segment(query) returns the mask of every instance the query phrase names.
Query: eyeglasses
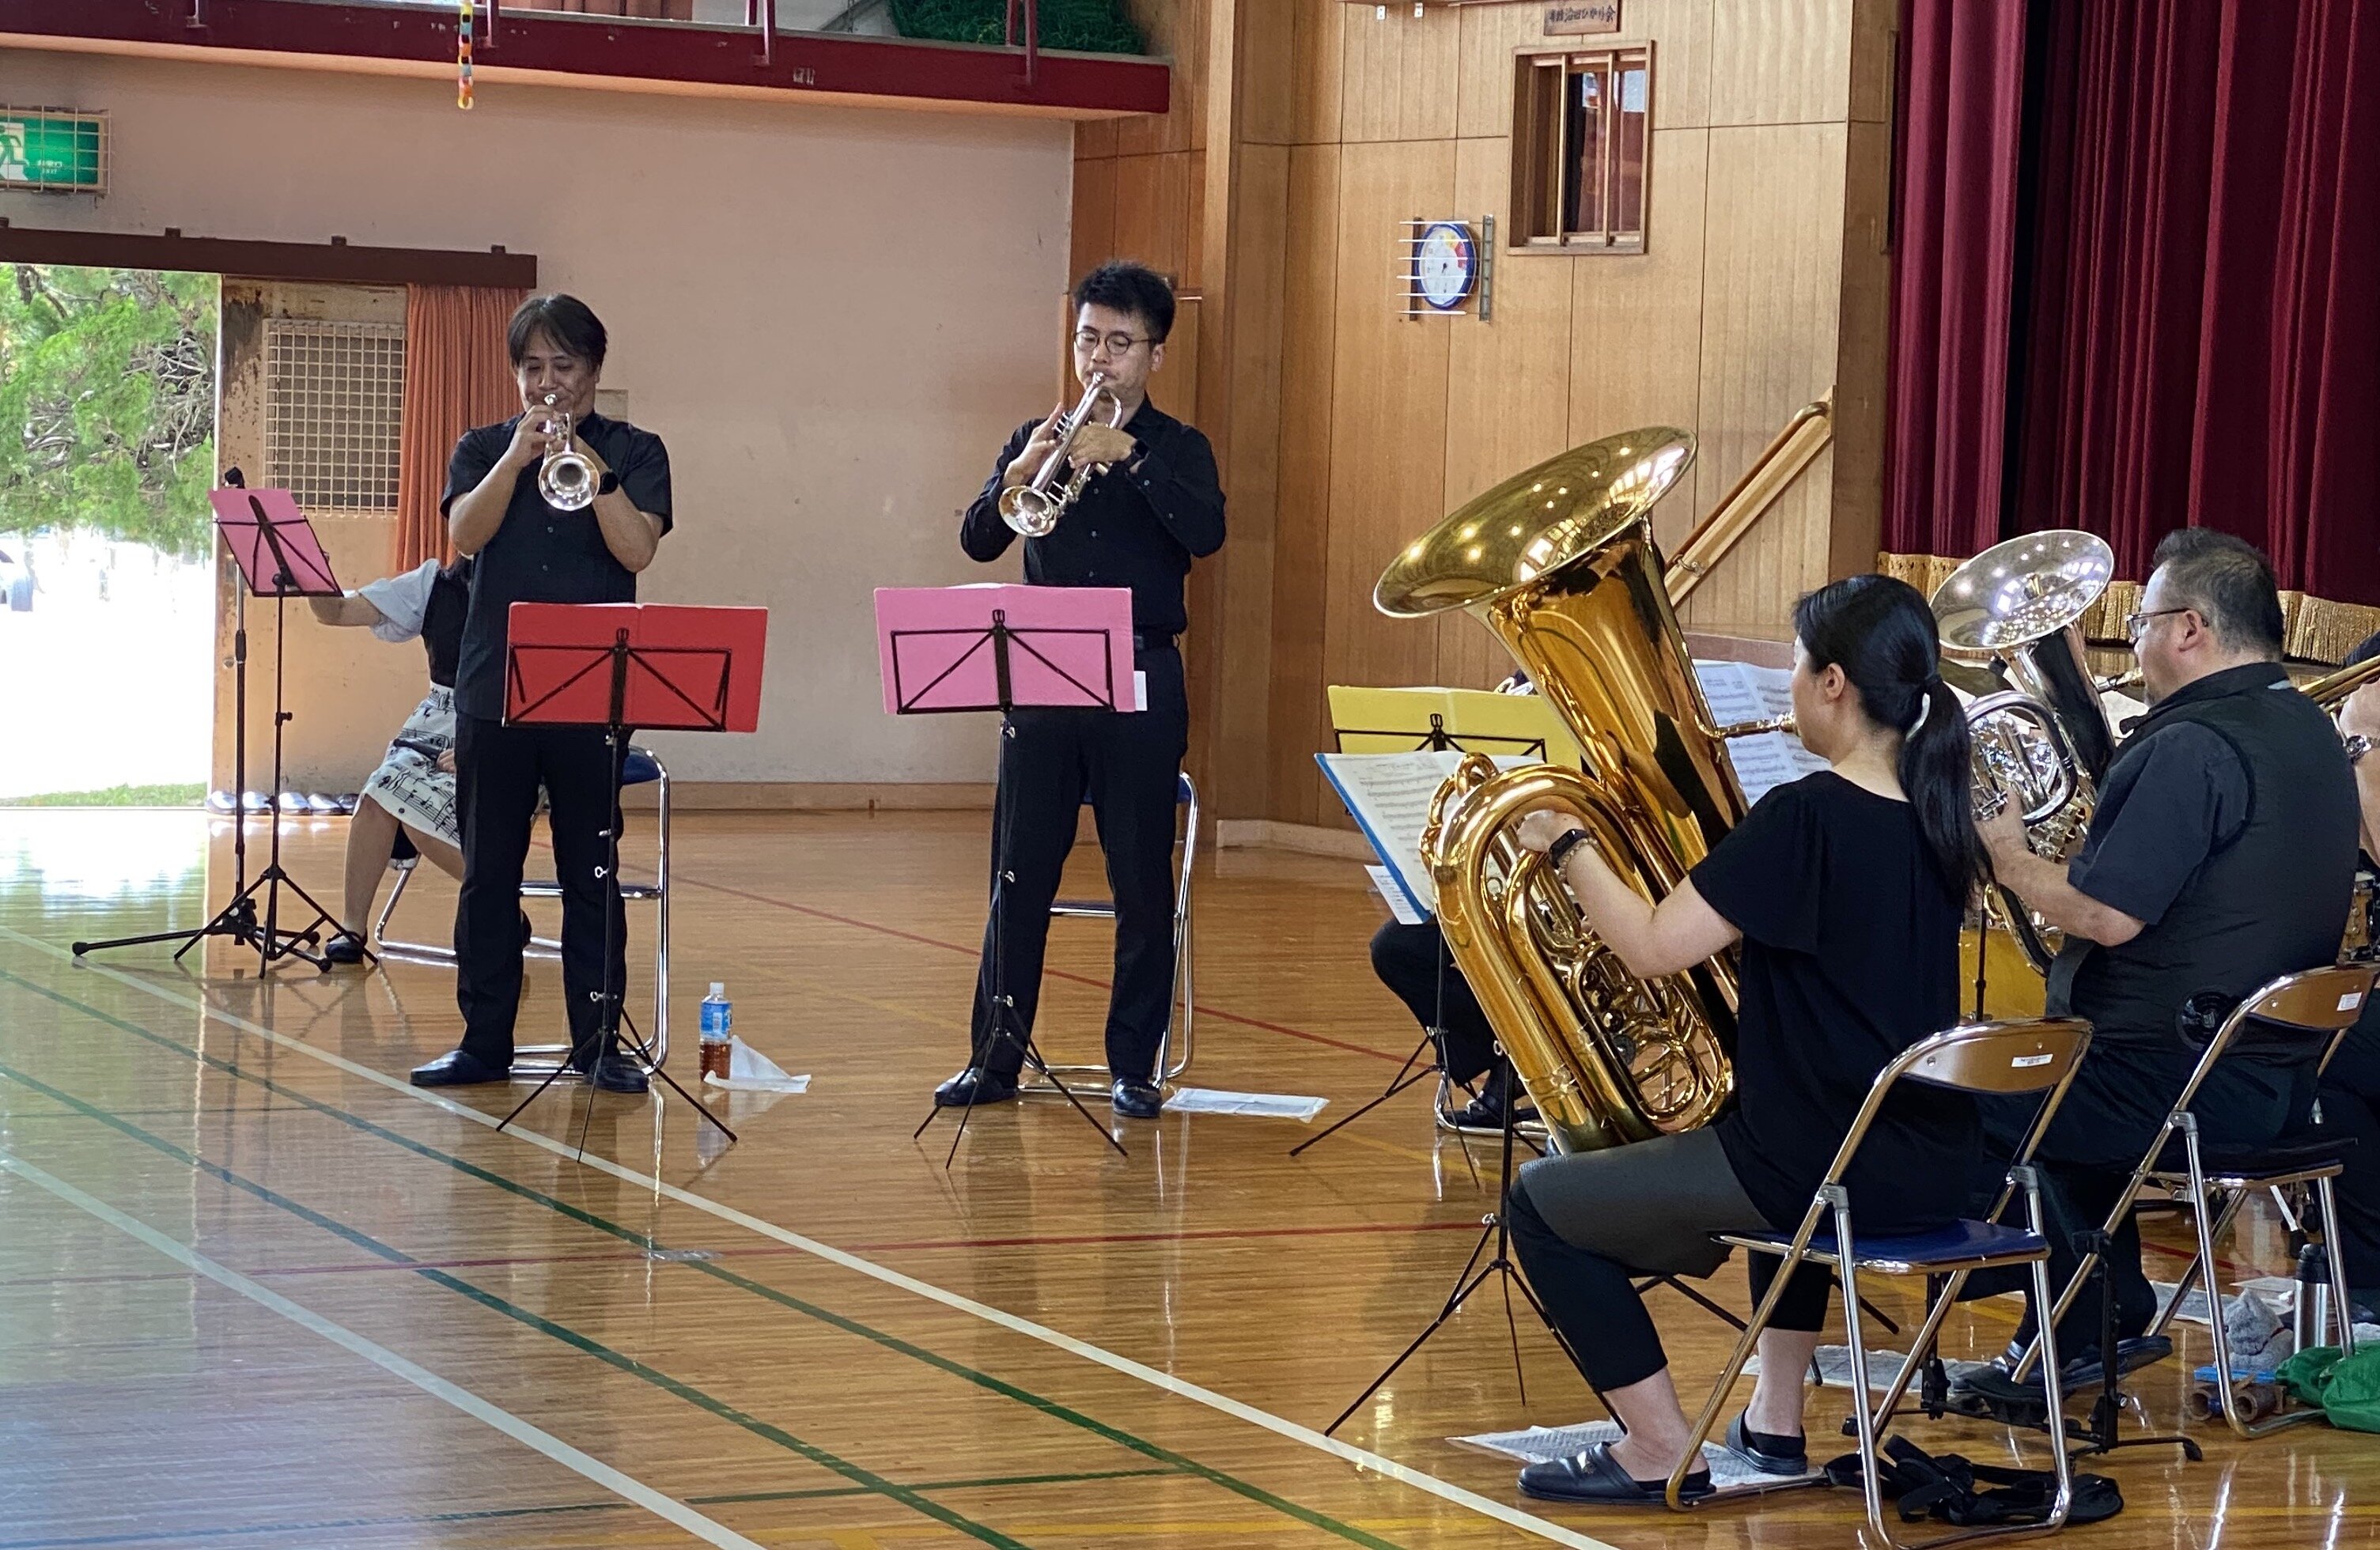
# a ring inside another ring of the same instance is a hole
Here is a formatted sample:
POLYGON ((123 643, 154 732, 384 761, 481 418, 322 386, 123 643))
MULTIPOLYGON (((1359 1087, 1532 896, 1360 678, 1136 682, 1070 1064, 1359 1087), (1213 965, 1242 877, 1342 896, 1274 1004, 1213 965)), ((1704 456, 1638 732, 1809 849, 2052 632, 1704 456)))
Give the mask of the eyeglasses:
POLYGON ((1102 333, 1092 330, 1081 330, 1074 335, 1074 345, 1076 351, 1087 355, 1098 355, 1103 345, 1109 354, 1119 357, 1127 354, 1138 344, 1154 341, 1123 333, 1102 333))
POLYGON ((2135 612, 2127 615, 2124 622, 2128 638, 2136 643, 2143 636, 2151 620, 2159 617, 2191 612, 2185 608, 2170 608, 2165 610, 2135 612))

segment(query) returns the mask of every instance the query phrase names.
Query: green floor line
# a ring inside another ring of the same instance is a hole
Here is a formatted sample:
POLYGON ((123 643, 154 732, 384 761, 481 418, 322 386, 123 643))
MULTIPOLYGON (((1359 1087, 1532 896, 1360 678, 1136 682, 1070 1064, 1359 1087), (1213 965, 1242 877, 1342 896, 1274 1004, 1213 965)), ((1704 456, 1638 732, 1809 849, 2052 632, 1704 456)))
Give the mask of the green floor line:
MULTIPOLYGON (((782 1291, 709 1261, 681 1261, 676 1264, 914 1359, 1209 1483, 1369 1550, 1402 1550, 1390 1542, 1004 1380, 782 1291)), ((240 1067, 237 1062, 201 1051, 1 967, 0 979, 156 1046, 286 1098, 351 1127, 650 1253, 665 1249, 661 1241, 423 1143, 240 1067)))
MULTIPOLYGON (((1180 1477, 1184 1471, 1168 1468, 1012 1476, 915 1483, 909 1488, 925 1493, 1050 1484, 1065 1484, 1131 1479, 1180 1477)), ((828 1487, 799 1491, 751 1492, 686 1497, 687 1505, 721 1505, 830 1498, 864 1495, 857 1487, 828 1487)))
POLYGON ((1008 1550, 1030 1550, 1022 1543, 825 1449, 571 1328, 441 1270, 419 1265, 410 1256, 364 1232, 206 1159, 2 1062, 0 1076, 17 1083, 214 1179, 391 1263, 409 1266, 420 1278, 581 1351, 795 1454, 987 1544, 1008 1550))

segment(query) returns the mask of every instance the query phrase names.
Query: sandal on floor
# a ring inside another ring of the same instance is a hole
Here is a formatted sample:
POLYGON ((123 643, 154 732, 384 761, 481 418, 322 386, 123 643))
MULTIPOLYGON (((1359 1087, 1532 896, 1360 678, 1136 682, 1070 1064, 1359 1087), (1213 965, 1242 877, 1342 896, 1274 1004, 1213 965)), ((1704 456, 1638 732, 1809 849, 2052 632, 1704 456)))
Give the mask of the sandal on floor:
POLYGON ((1731 1423, 1725 1435, 1725 1446, 1764 1475, 1791 1479, 1814 1473, 1808 1459, 1805 1441, 1800 1437, 1785 1438, 1754 1432, 1748 1427, 1747 1413, 1742 1413, 1731 1423), (1758 1445, 1792 1441, 1794 1449, 1789 1454, 1758 1445))
MULTIPOLYGON (((1640 1482, 1612 1457, 1609 1443, 1597 1443, 1580 1455, 1532 1464, 1521 1471, 1517 1481, 1523 1495, 1539 1499, 1576 1503, 1653 1506, 1665 1505, 1667 1481, 1640 1482)), ((1682 1499, 1691 1500, 1712 1494, 1712 1479, 1707 1468, 1689 1471, 1683 1483, 1682 1499)))
POLYGON ((332 936, 324 944, 322 951, 326 963, 336 965, 354 965, 363 963, 366 951, 363 939, 359 933, 344 929, 332 936))

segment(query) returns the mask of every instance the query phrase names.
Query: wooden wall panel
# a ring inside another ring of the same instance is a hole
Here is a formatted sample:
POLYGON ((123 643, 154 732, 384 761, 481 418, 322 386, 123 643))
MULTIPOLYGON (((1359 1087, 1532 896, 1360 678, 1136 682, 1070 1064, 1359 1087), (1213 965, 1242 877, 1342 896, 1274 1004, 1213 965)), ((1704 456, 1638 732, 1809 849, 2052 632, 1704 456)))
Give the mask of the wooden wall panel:
MULTIPOLYGON (((1507 273, 1549 262, 1569 264, 1574 284, 1569 436, 1572 445, 1644 425, 1667 424, 1695 430, 1706 422, 1702 401, 1706 194, 1709 130, 1695 128, 1655 131, 1650 166, 1647 241, 1644 254, 1557 260, 1524 256, 1510 262, 1507 273)), ((1699 463, 1656 511, 1656 530, 1664 541, 1675 543, 1716 491, 1699 463)))
POLYGON ((1139 115, 1117 121, 1117 154, 1135 155, 1185 151, 1204 144, 1205 82, 1208 40, 1208 0, 1128 0, 1127 9, 1144 30, 1151 54, 1166 58, 1172 69, 1168 113, 1162 116, 1139 115))
POLYGON ((1885 245, 1890 197, 1891 128, 1887 123, 1854 120, 1847 126, 1845 217, 1841 247, 1842 277, 1837 349, 1834 430, 1839 474, 1833 491, 1829 569, 1835 575, 1869 568, 1882 542, 1883 475, 1891 276, 1890 256, 1885 245))
MULTIPOLYGON (((1838 124, 1716 128, 1710 130, 1700 427, 1702 466, 1698 490, 1713 499, 1739 476, 1791 414, 1832 386, 1837 360, 1846 126, 1838 124)), ((1698 592, 1690 616, 1699 626, 1727 633, 1778 636, 1784 630, 1792 598, 1825 578, 1828 559, 1828 479, 1816 466, 1698 592)))
POLYGON ((1075 161, 1073 172, 1073 217, 1070 234, 1070 281, 1078 278, 1116 251, 1117 160, 1112 157, 1075 161))
POLYGON ((1395 551, 1442 514, 1449 331, 1402 319, 1395 261, 1403 231, 1397 223, 1416 212, 1445 209, 1453 194, 1454 141, 1439 141, 1348 143, 1341 154, 1324 669, 1326 683, 1406 684, 1427 682, 1435 669, 1435 631, 1427 624, 1386 619, 1370 606, 1372 584, 1395 551))
POLYGON ((1290 139, 1297 144, 1335 143, 1341 139, 1344 37, 1350 7, 1341 0, 1278 0, 1295 7, 1290 74, 1290 139))
POLYGON ((1311 755, 1329 746, 1323 672, 1334 387, 1341 147, 1330 144, 1293 147, 1289 161, 1282 314, 1282 394, 1272 592, 1272 671, 1269 698, 1270 776, 1269 815, 1289 822, 1315 823, 1338 808, 1325 794, 1311 755))
POLYGON ((1191 196, 1191 154, 1185 151, 1148 155, 1127 155, 1115 158, 1115 225, 1110 256, 1135 260, 1181 281, 1185 276, 1194 243, 1189 217, 1191 196))
POLYGON ((1849 111, 1852 0, 1712 0, 1710 122, 1713 126, 1842 122, 1849 111))
POLYGON ((1461 34, 1459 11, 1438 9, 1417 18, 1406 8, 1392 6, 1384 19, 1360 7, 1341 7, 1353 12, 1343 23, 1345 44, 1342 96, 1342 138, 1344 141, 1450 139, 1454 137, 1461 34))

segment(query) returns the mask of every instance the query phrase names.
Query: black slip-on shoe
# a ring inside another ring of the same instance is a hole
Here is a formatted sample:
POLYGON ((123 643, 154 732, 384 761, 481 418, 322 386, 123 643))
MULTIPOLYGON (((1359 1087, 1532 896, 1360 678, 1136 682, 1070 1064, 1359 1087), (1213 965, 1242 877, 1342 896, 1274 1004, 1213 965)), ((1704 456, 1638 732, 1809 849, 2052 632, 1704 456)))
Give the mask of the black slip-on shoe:
POLYGON ((413 1070, 410 1074, 411 1084, 422 1087, 442 1087, 502 1083, 509 1080, 509 1069, 492 1065, 459 1048, 413 1070))
POLYGON ((1755 1432, 1749 1428, 1745 1414, 1740 1413, 1726 1432, 1725 1447, 1750 1463, 1763 1474, 1790 1478, 1811 1474, 1804 1437, 1790 1437, 1755 1432))
POLYGON ((1016 1098, 1018 1091, 1015 1076, 972 1065, 946 1081, 934 1090, 934 1103, 938 1108, 964 1108, 1007 1101, 1016 1098))
POLYGON ((1154 1084, 1119 1076, 1111 1084, 1111 1105, 1116 1114, 1134 1119, 1154 1119, 1162 1111, 1162 1091, 1154 1084))
MULTIPOLYGON (((1519 1472, 1518 1484, 1522 1495, 1539 1499, 1571 1503, 1657 1506, 1665 1504, 1667 1479, 1647 1482, 1636 1479, 1611 1456, 1609 1443, 1597 1443, 1580 1455, 1532 1464, 1519 1472)), ((1690 1500, 1711 1494, 1711 1474, 1706 1468, 1689 1471, 1682 1484, 1681 1498, 1690 1500)))
POLYGON ((360 933, 350 930, 342 929, 331 937, 323 945, 322 955, 326 963, 334 965, 353 965, 361 963, 365 956, 365 945, 360 933))
POLYGON ((616 1050, 598 1058, 587 1074, 589 1082, 598 1090, 617 1094, 640 1095, 649 1091, 650 1083, 644 1069, 616 1050))

